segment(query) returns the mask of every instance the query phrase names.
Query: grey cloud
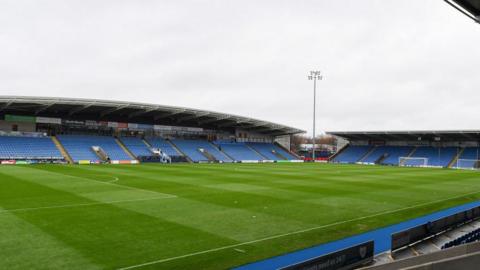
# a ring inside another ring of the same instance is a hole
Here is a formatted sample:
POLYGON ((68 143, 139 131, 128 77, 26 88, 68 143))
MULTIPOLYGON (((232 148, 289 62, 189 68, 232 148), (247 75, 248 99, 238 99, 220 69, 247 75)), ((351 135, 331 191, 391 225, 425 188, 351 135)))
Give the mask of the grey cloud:
POLYGON ((475 68, 479 61, 480 28, 443 2, 434 0, 305 1, 226 1, 222 0, 198 1, 67 1, 52 0, 41 1, 8 0, 0 2, 0 94, 58 96, 113 99, 176 105, 227 112, 278 122, 307 130, 311 129, 312 84, 305 77, 309 69, 323 69, 326 79, 319 83, 318 112, 318 130, 444 129, 478 128, 477 119, 480 96, 476 90, 480 80, 475 68))

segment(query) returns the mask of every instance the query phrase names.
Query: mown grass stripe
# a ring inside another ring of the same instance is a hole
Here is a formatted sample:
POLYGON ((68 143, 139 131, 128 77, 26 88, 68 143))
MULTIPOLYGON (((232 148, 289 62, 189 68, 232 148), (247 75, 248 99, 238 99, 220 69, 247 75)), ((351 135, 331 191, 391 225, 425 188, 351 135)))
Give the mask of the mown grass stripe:
POLYGON ((445 199, 424 203, 402 208, 393 210, 386 211, 366 216, 332 223, 296 231, 272 236, 236 244, 224 246, 207 250, 196 252, 168 258, 147 262, 140 264, 126 267, 118 268, 118 270, 123 270, 134 269, 180 259, 204 254, 223 250, 227 249, 236 248, 241 246, 253 244, 270 240, 275 239, 282 238, 288 236, 309 232, 314 230, 318 230, 347 223, 364 220, 370 218, 382 216, 394 213, 408 210, 424 206, 455 199, 464 197, 480 193, 480 191, 475 191, 477 192, 473 192, 445 199))
POLYGON ((56 205, 49 206, 35 207, 22 208, 12 209, 0 209, 0 214, 2 213, 19 212, 31 211, 42 210, 50 209, 67 208, 82 207, 89 206, 104 205, 113 204, 117 204, 133 202, 149 201, 154 200, 173 199, 178 197, 161 197, 157 198, 150 198, 140 199, 122 200, 103 202, 81 203, 72 204, 56 205))

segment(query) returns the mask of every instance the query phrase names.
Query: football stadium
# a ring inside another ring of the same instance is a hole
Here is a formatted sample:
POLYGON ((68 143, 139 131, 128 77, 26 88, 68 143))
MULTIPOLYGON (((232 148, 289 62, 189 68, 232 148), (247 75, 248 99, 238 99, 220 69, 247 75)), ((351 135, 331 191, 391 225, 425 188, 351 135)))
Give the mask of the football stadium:
POLYGON ((329 132, 346 143, 325 163, 306 163, 289 149, 290 136, 304 131, 287 126, 239 116, 199 110, 150 104, 78 99, 4 96, 0 98, 2 112, 0 144, 1 202, 2 265, 7 269, 28 269, 47 266, 51 269, 226 269, 306 269, 304 263, 325 263, 325 255, 341 252, 338 263, 357 266, 372 262, 374 255, 381 262, 412 257, 411 252, 426 253, 476 241, 480 236, 476 231, 476 218, 480 216, 479 167, 480 131, 342 132, 329 132), (457 236, 466 225, 471 231, 451 239, 444 236, 446 232, 457 236), (391 240, 398 232, 404 237, 399 240, 391 240), (414 244, 420 241, 423 246, 416 251, 414 244), (386 251, 399 249, 385 257, 386 251), (420 240, 436 238, 425 244, 420 240), (348 250, 362 248, 364 253, 348 250))
MULTIPOLYGON (((372 270, 415 269, 421 270, 480 269, 480 129, 429 129, 360 131, 326 131, 321 136, 329 139, 325 149, 317 144, 314 95, 313 137, 301 128, 251 117, 205 109, 134 101, 110 99, 9 95, 0 96, 0 269, 112 269, 116 270, 143 269, 326 270, 368 269, 372 270), (299 138, 303 139, 301 154, 297 147, 299 138)), ((479 22, 480 0, 444 0, 464 18, 479 22)), ((282 118, 302 105, 281 106, 263 98, 260 103, 250 102, 244 106, 280 107, 282 118)), ((335 120, 347 118, 340 107, 335 109, 335 120)), ((227 99, 233 100, 244 94, 236 93, 227 99)))

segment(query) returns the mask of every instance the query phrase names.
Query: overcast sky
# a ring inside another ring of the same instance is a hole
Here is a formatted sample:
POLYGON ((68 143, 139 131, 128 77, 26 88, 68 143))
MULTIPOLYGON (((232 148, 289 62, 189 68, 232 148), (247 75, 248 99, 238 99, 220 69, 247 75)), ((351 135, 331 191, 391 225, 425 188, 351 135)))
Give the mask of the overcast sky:
POLYGON ((26 95, 91 98, 145 102, 219 111, 272 121, 311 131, 312 107, 312 82, 307 80, 308 70, 321 69, 326 79, 318 83, 318 131, 337 130, 480 129, 480 75, 478 69, 480 62, 480 26, 440 0, 390 0, 310 1, 224 0, 192 1, 170 0, 140 1, 74 0, 42 1, 0 0, 0 95, 26 95))

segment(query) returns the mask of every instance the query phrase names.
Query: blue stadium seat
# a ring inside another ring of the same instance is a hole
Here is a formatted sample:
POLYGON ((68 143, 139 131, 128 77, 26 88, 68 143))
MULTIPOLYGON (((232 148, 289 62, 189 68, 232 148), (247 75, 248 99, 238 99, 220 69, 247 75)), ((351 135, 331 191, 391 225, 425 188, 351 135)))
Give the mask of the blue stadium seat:
POLYGON ((454 164, 454 167, 458 167, 465 168, 475 168, 478 159, 479 161, 480 159, 480 148, 478 147, 466 147, 462 153, 459 157, 461 161, 461 163, 454 164))
POLYGON ((369 163, 374 163, 378 160, 385 155, 387 155, 388 151, 389 150, 387 146, 376 146, 374 150, 366 157, 362 160, 362 162, 369 163))
POLYGON ((152 147, 161 149, 162 151, 171 157, 175 157, 182 156, 182 154, 177 151, 169 142, 162 138, 157 137, 154 137, 146 139, 147 141, 152 147))
POLYGON ((415 147, 409 146, 384 146, 387 156, 381 163, 387 165, 399 165, 399 158, 402 157, 406 157, 411 153, 414 148, 415 147))
MULTIPOLYGON (((403 165, 412 166, 418 166, 425 165, 425 160, 419 158, 426 158, 428 167, 429 166, 447 167, 456 155, 459 149, 455 147, 439 147, 421 146, 416 148, 416 149, 411 156, 411 159, 406 160, 403 165)), ((374 163, 384 156, 386 158, 380 163, 388 165, 399 165, 399 157, 407 157, 415 147, 407 146, 377 146, 361 161, 367 163, 374 163)), ((369 151, 365 147, 357 146, 351 146, 335 158, 341 162, 347 162, 351 163, 360 160, 364 154, 369 151)))
POLYGON ((46 159, 59 160, 64 159, 62 155, 55 145, 50 137, 34 137, 12 136, 0 136, 0 159, 46 159))
POLYGON ((267 159, 270 160, 297 160, 297 158, 280 147, 272 143, 254 143, 250 142, 246 144, 258 152, 267 159), (280 159, 277 155, 274 154, 276 153, 280 155, 280 159))
POLYGON ((370 163, 376 163, 378 160, 381 164, 392 165, 398 165, 399 158, 407 156, 413 149, 413 147, 401 146, 376 146, 374 150, 367 156, 361 162, 370 163))
POLYGON ((142 139, 135 137, 122 137, 121 140, 123 143, 131 152, 133 154, 137 157, 142 156, 152 156, 153 154, 149 149, 147 145, 144 143, 142 139))
POLYGON ((467 233, 458 237, 457 238, 446 243, 441 247, 441 249, 445 249, 461 245, 478 241, 480 240, 480 229, 475 229, 474 231, 467 233))
POLYGON ((334 161, 332 162, 345 163, 353 163, 357 162, 363 157, 371 150, 372 146, 362 146, 350 145, 332 160, 334 161))
POLYGON ((133 160, 118 144, 113 137, 105 136, 76 135, 59 135, 57 137, 71 157, 75 161, 84 160, 88 160, 96 162, 101 160, 99 158, 92 149, 92 146, 98 146, 102 148, 111 160, 133 160))
POLYGON ((247 146, 247 144, 243 143, 231 142, 233 143, 220 143, 219 142, 218 147, 229 156, 235 160, 238 161, 258 161, 265 160, 266 158, 262 156, 247 146))
MULTIPOLYGON (((438 147, 422 146, 417 148, 411 157, 415 157, 428 158, 428 166, 447 167, 459 151, 458 147, 438 147)), ((422 161, 409 160, 405 165, 410 165, 414 166, 418 164, 411 164, 409 163, 424 162, 422 161)))
POLYGON ((209 142, 205 140, 186 140, 176 139, 171 141, 194 162, 207 161, 209 160, 205 155, 201 153, 199 149, 203 149, 213 156, 216 160, 224 162, 232 162, 232 160, 213 145, 209 142))

